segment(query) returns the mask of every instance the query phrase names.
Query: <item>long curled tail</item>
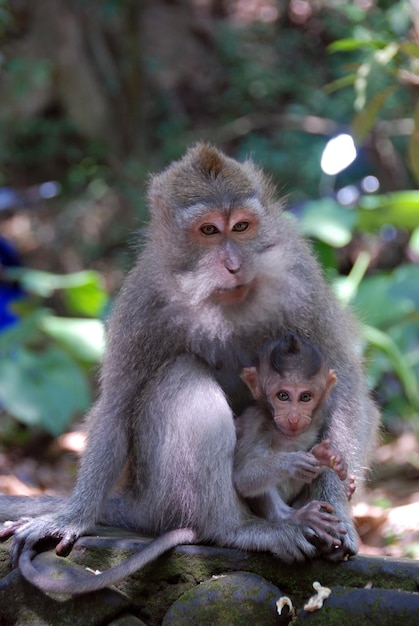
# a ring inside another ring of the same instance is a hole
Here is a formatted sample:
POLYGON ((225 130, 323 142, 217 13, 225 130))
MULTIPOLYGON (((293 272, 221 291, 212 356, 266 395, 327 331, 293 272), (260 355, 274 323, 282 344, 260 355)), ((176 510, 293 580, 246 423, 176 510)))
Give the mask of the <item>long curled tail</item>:
MULTIPOLYGON (((197 534, 191 529, 183 528, 166 532, 146 545, 141 551, 133 555, 118 565, 110 568, 98 574, 93 575, 87 571, 72 567, 68 562, 62 561, 65 566, 54 567, 54 577, 50 576, 43 563, 37 559, 39 552, 35 549, 24 550, 19 559, 19 568, 23 576, 31 583, 45 592, 64 594, 80 594, 98 590, 113 585, 142 568, 160 556, 166 551, 179 545, 196 543, 198 539, 197 534)), ((55 560, 61 562, 61 558, 55 560)))

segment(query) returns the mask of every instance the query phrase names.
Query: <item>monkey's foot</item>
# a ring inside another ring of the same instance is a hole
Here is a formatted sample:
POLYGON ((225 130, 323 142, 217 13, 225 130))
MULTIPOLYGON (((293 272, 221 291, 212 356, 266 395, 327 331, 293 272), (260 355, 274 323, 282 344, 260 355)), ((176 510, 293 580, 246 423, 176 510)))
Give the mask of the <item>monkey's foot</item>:
POLYGON ((83 529, 78 526, 71 524, 66 520, 57 516, 49 515, 36 518, 22 518, 9 525, 0 532, 0 540, 3 541, 13 536, 13 542, 11 552, 12 567, 17 567, 20 556, 24 550, 32 549, 35 545, 41 542, 56 545, 56 553, 61 556, 66 556, 71 550, 78 537, 83 533, 83 529))
POLYGON ((348 476, 347 491, 348 500, 352 500, 351 499, 353 495, 356 490, 356 479, 354 475, 348 476))
POLYGON ((8 539, 15 534, 16 531, 23 525, 28 522, 34 519, 29 517, 25 517, 13 522, 3 522, 3 528, 0 532, 0 541, 2 542, 8 539))

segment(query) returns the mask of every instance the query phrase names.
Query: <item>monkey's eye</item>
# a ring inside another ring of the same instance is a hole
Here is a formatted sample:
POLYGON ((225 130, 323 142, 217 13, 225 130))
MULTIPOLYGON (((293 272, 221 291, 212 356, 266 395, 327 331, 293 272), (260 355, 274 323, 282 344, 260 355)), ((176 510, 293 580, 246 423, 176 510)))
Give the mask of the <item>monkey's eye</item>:
POLYGON ((299 396, 299 400, 302 402, 307 402, 311 401, 312 397, 312 394, 309 392, 304 392, 299 396))
POLYGON ((200 230, 204 235, 209 236, 219 233, 219 231, 218 229, 215 225, 211 224, 204 224, 200 229, 200 230))
POLYGON ((242 232, 246 230, 249 226, 249 222, 243 221, 244 222, 239 222, 234 225, 232 229, 233 231, 238 232, 242 232))
POLYGON ((287 392, 283 391, 279 391, 277 395, 277 398, 281 401, 288 401, 289 399, 289 395, 287 392))

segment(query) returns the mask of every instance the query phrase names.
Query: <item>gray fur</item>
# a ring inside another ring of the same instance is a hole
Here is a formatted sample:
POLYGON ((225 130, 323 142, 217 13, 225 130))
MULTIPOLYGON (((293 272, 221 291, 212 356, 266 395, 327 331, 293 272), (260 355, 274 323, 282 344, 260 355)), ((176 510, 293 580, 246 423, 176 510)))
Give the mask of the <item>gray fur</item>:
MULTIPOLYGON (((102 368, 100 397, 87 418, 88 440, 75 491, 64 506, 15 529, 14 558, 46 535, 62 540, 58 550, 67 552, 76 538, 97 523, 117 524, 143 532, 160 533, 183 526, 191 527, 200 541, 253 550, 267 550, 289 562, 315 556, 318 550, 307 540, 304 527, 255 518, 233 487, 232 475, 235 441, 234 416, 249 404, 250 397, 239 376, 241 369, 251 363, 258 348, 267 340, 291 330, 317 342, 339 377, 332 395, 324 434, 345 457, 351 473, 361 477, 368 465, 378 422, 378 413, 369 398, 356 341, 356 326, 349 313, 337 304, 307 243, 298 235, 290 218, 281 212, 281 204, 275 201, 272 185, 250 161, 241 165, 206 144, 192 146, 184 158, 150 180, 150 223, 143 250, 123 286, 109 326, 106 356, 102 368), (243 243, 233 243, 241 269, 233 274, 226 265, 226 246, 203 248, 191 240, 187 230, 193 218, 214 207, 230 215, 233 208, 247 208, 259 221, 256 236, 243 243), (218 290, 235 286, 235 281, 252 281, 253 290, 244 302, 227 307, 212 296, 218 290), (111 505, 109 498, 118 499, 118 506, 111 505)), ((346 493, 336 476, 328 471, 313 487, 310 498, 330 502, 347 529, 340 555, 357 551, 356 535, 349 515, 346 493)), ((0 500, 0 519, 10 519, 10 500, 0 500)))

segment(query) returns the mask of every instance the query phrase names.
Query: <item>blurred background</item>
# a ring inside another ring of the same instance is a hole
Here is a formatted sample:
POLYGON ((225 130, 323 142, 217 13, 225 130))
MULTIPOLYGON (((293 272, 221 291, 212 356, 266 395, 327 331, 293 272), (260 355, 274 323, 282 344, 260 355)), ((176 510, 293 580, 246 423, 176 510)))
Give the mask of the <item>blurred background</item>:
POLYGON ((138 247, 138 233, 148 216, 144 197, 148 172, 160 170, 196 140, 210 140, 239 160, 250 155, 269 172, 286 198, 290 216, 311 242, 342 304, 354 308, 361 321, 362 345, 370 388, 383 413, 382 438, 371 479, 355 510, 363 552, 419 558, 419 190, 419 0, 78 0, 0 0, 0 492, 13 494, 68 493, 74 483, 77 456, 83 447, 82 418, 96 393, 96 375, 104 344, 103 323, 138 247))

